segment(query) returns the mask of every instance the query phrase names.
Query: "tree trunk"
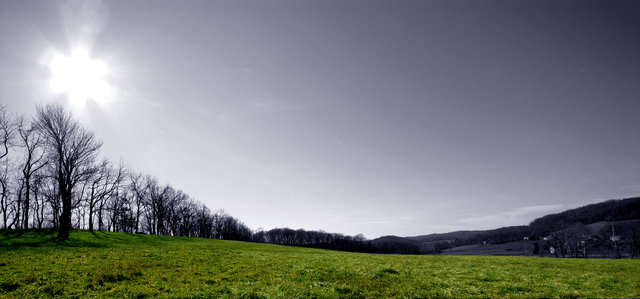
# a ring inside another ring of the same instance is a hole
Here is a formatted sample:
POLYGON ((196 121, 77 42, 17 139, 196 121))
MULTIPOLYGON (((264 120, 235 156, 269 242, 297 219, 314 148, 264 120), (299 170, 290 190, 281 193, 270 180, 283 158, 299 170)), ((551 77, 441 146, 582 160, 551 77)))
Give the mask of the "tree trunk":
POLYGON ((98 229, 99 231, 103 231, 103 214, 104 204, 104 200, 100 202, 98 213, 98 229))
POLYGON ((90 232, 94 232, 93 219, 93 213, 94 205, 92 204, 89 205, 88 222, 89 230, 90 232))
POLYGON ((67 240, 71 229, 71 215, 72 217, 71 209, 72 209, 71 205, 71 201, 72 193, 68 190, 63 190, 67 188, 62 185, 63 192, 61 192, 62 198, 62 212, 60 216, 58 232, 58 238, 61 240, 67 240))
POLYGON ((15 228, 18 229, 19 229, 22 221, 20 221, 21 217, 20 212, 21 208, 22 196, 22 190, 24 186, 24 184, 22 184, 18 193, 17 200, 17 208, 15 212, 15 216, 12 222, 9 226, 13 226, 15 223, 15 228))
POLYGON ((141 214, 141 208, 139 204, 138 203, 137 207, 135 223, 135 233, 138 233, 139 231, 139 221, 141 214))
POLYGON ((25 178, 25 194, 24 207, 24 211, 23 215, 24 219, 23 228, 26 230, 30 229, 29 228, 29 219, 30 199, 30 178, 25 178))
POLYGON ((69 209, 63 208, 63 212, 61 214, 59 223, 58 234, 58 238, 61 240, 67 240, 69 236, 71 224, 71 214, 69 209))

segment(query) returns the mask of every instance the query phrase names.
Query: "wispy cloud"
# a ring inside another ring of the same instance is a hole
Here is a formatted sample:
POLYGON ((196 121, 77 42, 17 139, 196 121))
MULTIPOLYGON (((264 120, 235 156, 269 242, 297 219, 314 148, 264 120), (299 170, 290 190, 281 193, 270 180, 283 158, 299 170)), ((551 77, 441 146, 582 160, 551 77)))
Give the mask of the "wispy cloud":
POLYGON ((253 69, 246 67, 241 67, 241 69, 240 67, 241 71, 247 74, 251 74, 255 73, 253 69))
POLYGON ((254 112, 279 112, 294 111, 305 110, 310 107, 304 105, 288 102, 281 100, 278 101, 265 99, 254 99, 252 103, 251 108, 254 112))
POLYGON ((210 106, 205 109, 201 106, 192 105, 191 110, 196 114, 206 118, 215 118, 220 121, 239 116, 261 114, 267 114, 285 112, 292 112, 306 110, 311 108, 310 106, 300 103, 296 103, 288 101, 259 98, 249 98, 242 100, 231 101, 224 103, 210 106))

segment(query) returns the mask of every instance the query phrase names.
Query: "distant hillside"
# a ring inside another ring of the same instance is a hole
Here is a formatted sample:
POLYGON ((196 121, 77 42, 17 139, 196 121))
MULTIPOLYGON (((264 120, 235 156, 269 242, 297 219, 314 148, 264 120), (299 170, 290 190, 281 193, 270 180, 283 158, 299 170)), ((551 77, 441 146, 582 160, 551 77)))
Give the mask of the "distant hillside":
POLYGON ((541 235, 569 227, 577 223, 581 223, 585 225, 604 221, 609 222, 640 219, 640 197, 624 199, 611 200, 564 211, 559 213, 547 215, 536 219, 529 225, 535 234, 541 235))
MULTIPOLYGON (((491 245, 518 242, 524 239, 533 240, 541 239, 551 233, 567 229, 576 225, 587 225, 592 234, 600 233, 606 228, 615 225, 627 231, 639 226, 638 221, 629 221, 640 219, 640 197, 624 199, 611 200, 564 211, 559 213, 547 215, 536 219, 528 225, 504 227, 490 230, 462 231, 406 237, 386 236, 371 241, 375 244, 383 246, 392 252, 394 248, 399 250, 394 253, 402 253, 409 248, 418 247, 421 253, 438 253, 458 247, 471 248, 475 245, 491 245)), ((479 251, 474 248, 473 252, 491 252, 484 249, 479 251)), ((452 253, 465 251, 460 248, 456 251, 453 249, 452 253)))
MULTIPOLYGON (((620 237, 618 244, 620 257, 632 257, 635 249, 637 255, 640 244, 637 244, 640 236, 640 219, 614 221, 610 222, 606 221, 598 222, 586 225, 579 225, 564 231, 563 237, 575 241, 576 237, 585 243, 581 248, 582 252, 576 252, 574 247, 574 252, 565 252, 565 256, 582 257, 607 258, 614 258, 618 257, 618 252, 611 239, 612 227, 617 230, 616 234, 620 237), (576 236, 575 231, 580 233, 576 236), (577 231, 576 228, 582 228, 577 231), (636 235, 634 236, 634 227, 636 235)), ((549 247, 561 245, 557 240, 551 240, 547 239, 537 240, 534 238, 527 240, 520 240, 498 244, 492 243, 486 243, 466 245, 458 245, 451 247, 441 249, 440 253, 446 255, 482 255, 505 256, 556 256, 549 251, 549 247)), ((572 244, 563 244, 568 245, 573 246, 572 244)))
POLYGON ((377 248, 379 253, 391 253, 412 254, 416 254, 425 253, 422 247, 422 243, 418 241, 396 236, 385 236, 372 240, 371 243, 377 248))
POLYGON ((512 226, 489 230, 467 231, 459 231, 446 233, 425 235, 420 236, 406 237, 406 239, 427 243, 436 243, 431 246, 436 248, 438 242, 447 242, 454 246, 459 246, 475 244, 481 244, 485 242, 493 244, 497 244, 520 240, 531 235, 531 229, 527 226, 512 226))
POLYGON ((492 230, 462 231, 409 237, 385 236, 370 241, 379 248, 384 248, 384 252, 389 253, 410 253, 410 249, 414 250, 418 248, 420 253, 438 253, 453 247, 485 243, 496 244, 520 240, 524 237, 530 235, 530 231, 527 226, 516 226, 512 227, 506 227, 492 230))

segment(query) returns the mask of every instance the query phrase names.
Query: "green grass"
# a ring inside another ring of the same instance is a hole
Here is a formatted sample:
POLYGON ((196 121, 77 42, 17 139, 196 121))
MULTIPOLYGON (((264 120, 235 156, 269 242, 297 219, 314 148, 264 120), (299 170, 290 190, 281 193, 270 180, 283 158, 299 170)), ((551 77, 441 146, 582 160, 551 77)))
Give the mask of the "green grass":
POLYGON ((522 257, 374 255, 207 239, 110 233, 74 231, 68 241, 57 241, 54 234, 37 233, 0 235, 0 297, 212 297, 478 297, 640 297, 640 260, 595 260, 522 257))

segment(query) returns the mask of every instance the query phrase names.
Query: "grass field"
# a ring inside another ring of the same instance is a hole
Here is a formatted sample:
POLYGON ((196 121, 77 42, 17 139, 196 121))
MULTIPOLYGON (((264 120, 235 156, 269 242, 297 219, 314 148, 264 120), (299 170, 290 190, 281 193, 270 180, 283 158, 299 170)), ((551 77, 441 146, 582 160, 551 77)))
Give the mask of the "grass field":
POLYGON ((444 250, 441 254, 448 255, 490 255, 513 256, 521 256, 530 255, 533 248, 533 244, 535 241, 521 240, 519 241, 509 242, 501 244, 494 244, 486 245, 477 244, 454 247, 450 250, 444 250))
POLYGON ((33 233, 18 235, 4 233, 0 238, 0 297, 47 297, 51 296, 78 297, 211 297, 487 297, 640 297, 640 260, 597 260, 518 257, 372 255, 208 239, 111 233, 75 231, 67 242, 55 241, 55 234, 33 233))

